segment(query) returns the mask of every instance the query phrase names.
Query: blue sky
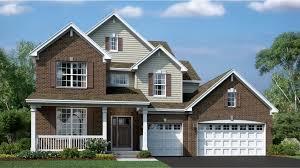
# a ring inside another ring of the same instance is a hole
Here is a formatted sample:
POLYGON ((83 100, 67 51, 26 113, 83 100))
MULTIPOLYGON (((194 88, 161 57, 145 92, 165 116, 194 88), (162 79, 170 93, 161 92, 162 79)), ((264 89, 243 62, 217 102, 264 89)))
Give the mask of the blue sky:
POLYGON ((68 23, 72 21, 85 32, 113 10, 117 10, 127 21, 131 25, 148 40, 166 40, 172 48, 179 59, 183 59, 190 60, 197 71, 205 82, 206 81, 227 70, 233 68, 239 72, 252 84, 260 91, 264 91, 270 84, 271 80, 270 75, 260 76, 258 72, 255 68, 255 58, 256 54, 259 50, 270 46, 274 38, 281 33, 289 31, 300 31, 300 1, 291 0, 272 0, 251 2, 215 1, 211 2, 206 0, 200 1, 160 1, 142 2, 134 1, 128 2, 124 1, 106 2, 67 1, 59 2, 0 2, 0 47, 7 49, 15 47, 17 41, 24 40, 32 41, 38 43, 45 41, 52 35, 68 23), (283 3, 276 3, 276 1, 280 1, 283 3))

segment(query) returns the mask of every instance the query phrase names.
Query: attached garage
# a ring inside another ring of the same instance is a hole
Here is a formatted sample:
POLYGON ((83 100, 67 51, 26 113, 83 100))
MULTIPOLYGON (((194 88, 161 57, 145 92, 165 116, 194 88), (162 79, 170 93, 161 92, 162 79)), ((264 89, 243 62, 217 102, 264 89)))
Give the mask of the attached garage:
POLYGON ((182 156, 183 154, 183 130, 182 123, 152 123, 148 125, 148 148, 152 155, 155 156, 182 156))
POLYGON ((197 143, 198 145, 197 150, 198 156, 246 156, 253 155, 259 156, 266 155, 266 143, 265 124, 257 122, 249 121, 238 121, 233 122, 229 121, 220 121, 216 122, 206 122, 198 124, 197 139, 198 137, 197 143))

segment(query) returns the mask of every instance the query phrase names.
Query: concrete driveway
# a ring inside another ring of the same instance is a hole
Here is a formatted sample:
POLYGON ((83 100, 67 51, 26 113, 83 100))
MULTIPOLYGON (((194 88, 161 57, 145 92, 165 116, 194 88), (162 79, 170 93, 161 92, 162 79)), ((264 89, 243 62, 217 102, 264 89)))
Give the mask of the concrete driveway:
POLYGON ((281 157, 265 157, 250 156, 246 157, 155 157, 159 160, 165 163, 171 167, 300 167, 300 160, 296 159, 281 157))

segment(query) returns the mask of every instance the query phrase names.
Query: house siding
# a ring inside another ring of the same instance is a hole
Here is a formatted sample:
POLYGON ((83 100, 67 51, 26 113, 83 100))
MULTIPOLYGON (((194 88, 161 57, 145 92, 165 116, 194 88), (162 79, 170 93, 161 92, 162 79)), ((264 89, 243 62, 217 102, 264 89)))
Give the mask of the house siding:
POLYGON ((147 60, 139 66, 139 68, 136 72, 136 88, 140 89, 148 99, 151 102, 174 102, 181 103, 182 101, 182 73, 179 67, 173 63, 173 62, 165 53, 158 51, 147 60), (148 74, 150 73, 154 73, 158 70, 165 70, 167 74, 171 74, 171 96, 163 97, 159 97, 149 96, 148 91, 148 78, 149 78, 148 74))
POLYGON ((93 47, 87 42, 75 33, 73 33, 73 37, 70 37, 70 33, 66 33, 56 41, 45 49, 39 54, 39 58, 36 62, 36 94, 48 94, 46 95, 56 94, 61 95, 62 98, 65 95, 84 94, 88 96, 97 96, 106 94, 106 65, 103 61, 103 56, 93 47), (94 64, 93 73, 93 88, 82 89, 62 88, 51 87, 51 80, 50 69, 51 63, 58 61, 69 61, 73 59, 73 61, 91 62, 94 64))
MULTIPOLYGON (((52 106, 44 106, 41 108, 37 109, 36 118, 36 131, 37 135, 56 135, 56 108, 58 107, 52 106)), ((87 108, 87 135, 102 135, 102 111, 100 107, 91 107, 87 108)))
POLYGON ((146 56, 149 53, 151 49, 147 46, 133 33, 121 22, 115 17, 113 17, 107 21, 93 32, 89 35, 97 44, 103 48, 105 48, 105 37, 110 37, 114 32, 119 38, 123 38, 123 49, 122 51, 114 52, 109 52, 109 53, 112 58, 112 62, 117 62, 134 63, 146 56), (115 20, 115 23, 112 21, 115 20))

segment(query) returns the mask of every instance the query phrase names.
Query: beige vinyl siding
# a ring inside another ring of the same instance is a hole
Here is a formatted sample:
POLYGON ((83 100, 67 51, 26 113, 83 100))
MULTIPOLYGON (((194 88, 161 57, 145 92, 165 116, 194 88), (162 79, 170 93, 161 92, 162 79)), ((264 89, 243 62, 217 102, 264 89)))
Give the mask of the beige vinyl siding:
POLYGON ((198 89, 199 85, 200 84, 196 83, 183 82, 183 93, 192 93, 198 89))
POLYGON ((164 53, 160 51, 158 51, 147 60, 139 66, 137 71, 136 72, 136 88, 140 89, 148 99, 151 102, 174 102, 181 103, 182 101, 182 72, 181 72, 179 67, 164 53), (148 74, 151 73, 155 72, 158 70, 165 70, 167 74, 171 74, 171 96, 169 97, 162 97, 148 96, 148 74))
POLYGON ((107 86, 112 86, 110 84, 110 80, 111 76, 110 78, 111 73, 116 73, 114 74, 119 73, 124 73, 128 74, 129 84, 128 88, 129 87, 134 87, 134 78, 135 80, 134 73, 133 72, 129 72, 115 71, 111 71, 110 70, 109 75, 107 82, 107 86))
POLYGON ((110 37, 114 32, 118 37, 123 38, 123 51, 113 52, 109 52, 109 54, 112 58, 112 62, 118 62, 135 63, 149 53, 151 49, 148 47, 138 38, 121 22, 115 17, 112 17, 112 18, 102 25, 91 34, 89 36, 99 45, 103 48, 105 48, 105 37, 110 37), (113 23, 113 18, 115 21, 115 23, 113 23))

